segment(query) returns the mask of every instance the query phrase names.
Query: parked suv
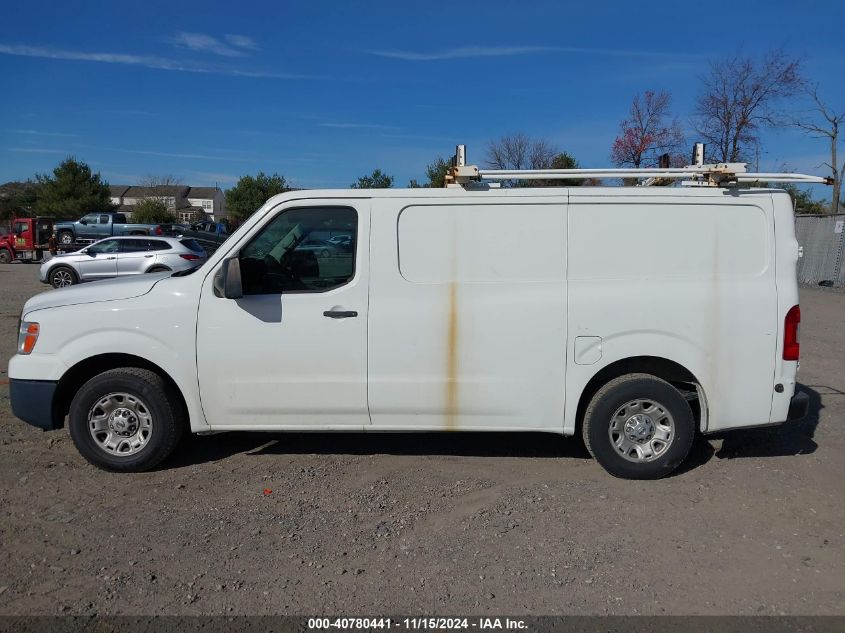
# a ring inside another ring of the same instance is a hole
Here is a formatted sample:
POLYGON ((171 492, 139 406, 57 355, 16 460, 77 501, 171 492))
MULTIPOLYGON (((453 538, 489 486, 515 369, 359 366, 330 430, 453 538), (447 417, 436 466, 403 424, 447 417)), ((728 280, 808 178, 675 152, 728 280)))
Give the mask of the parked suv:
POLYGON ((196 241, 188 238, 150 237, 115 237, 102 240, 78 251, 55 256, 43 263, 40 270, 40 280, 57 288, 68 286, 87 281, 148 273, 185 270, 197 267, 207 260, 206 254, 196 241))

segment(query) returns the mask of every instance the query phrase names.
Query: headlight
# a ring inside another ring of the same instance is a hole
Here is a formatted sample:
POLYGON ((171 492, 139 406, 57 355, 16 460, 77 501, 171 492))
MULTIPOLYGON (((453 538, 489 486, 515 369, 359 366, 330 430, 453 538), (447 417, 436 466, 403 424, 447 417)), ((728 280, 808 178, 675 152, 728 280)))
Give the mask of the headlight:
POLYGON ((40 328, 39 324, 35 322, 30 322, 22 321, 19 329, 18 348, 18 353, 20 354, 27 355, 31 353, 39 336, 40 328))

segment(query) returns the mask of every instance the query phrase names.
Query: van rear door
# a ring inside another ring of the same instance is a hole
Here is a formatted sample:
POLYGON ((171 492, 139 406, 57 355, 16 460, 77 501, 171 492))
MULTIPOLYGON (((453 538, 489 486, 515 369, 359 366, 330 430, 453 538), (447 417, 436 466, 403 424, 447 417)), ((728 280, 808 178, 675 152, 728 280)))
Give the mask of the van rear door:
POLYGON ((369 405, 373 428, 461 430, 468 429, 538 429, 562 431, 566 358, 566 199, 492 196, 487 192, 475 195, 411 200, 385 199, 373 201, 371 288, 368 336, 369 405))

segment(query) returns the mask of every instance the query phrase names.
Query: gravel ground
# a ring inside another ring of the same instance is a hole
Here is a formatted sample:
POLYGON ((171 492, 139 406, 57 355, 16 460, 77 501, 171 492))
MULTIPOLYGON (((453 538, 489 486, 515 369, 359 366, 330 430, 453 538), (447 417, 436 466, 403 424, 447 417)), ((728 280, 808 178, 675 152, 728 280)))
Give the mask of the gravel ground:
POLYGON ((65 430, 43 434, 11 416, 5 368, 14 348, 17 319, 24 299, 42 290, 35 266, 15 264, 0 267, 0 614, 455 614, 845 614, 845 434, 841 433, 845 404, 845 294, 813 289, 802 290, 802 381, 814 405, 808 420, 788 427, 734 432, 720 439, 698 439, 688 464, 673 476, 654 483, 614 480, 591 461, 578 441, 542 435, 481 435, 233 434, 191 439, 158 471, 134 475, 107 474, 90 466, 77 454, 65 430))

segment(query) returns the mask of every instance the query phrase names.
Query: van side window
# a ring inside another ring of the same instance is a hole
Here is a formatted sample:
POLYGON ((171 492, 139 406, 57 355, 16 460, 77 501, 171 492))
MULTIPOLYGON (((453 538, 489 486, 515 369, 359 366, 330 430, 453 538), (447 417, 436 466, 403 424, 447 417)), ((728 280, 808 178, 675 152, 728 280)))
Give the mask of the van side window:
POLYGON ((357 212, 350 207, 310 207, 284 210, 260 231, 239 254, 244 295, 275 294, 286 292, 324 292, 348 283, 354 275, 357 234, 357 212), (351 236, 350 245, 342 247, 330 242, 329 238, 339 231, 351 236))

